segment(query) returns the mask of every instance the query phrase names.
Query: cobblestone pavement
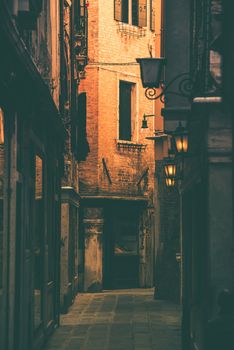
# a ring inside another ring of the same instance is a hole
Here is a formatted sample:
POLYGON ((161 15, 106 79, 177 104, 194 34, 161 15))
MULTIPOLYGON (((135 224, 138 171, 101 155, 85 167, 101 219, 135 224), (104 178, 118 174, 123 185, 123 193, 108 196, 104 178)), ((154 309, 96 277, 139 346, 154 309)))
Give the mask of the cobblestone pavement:
POLYGON ((136 289, 134 290, 110 291, 97 294, 79 294, 76 299, 68 314, 62 315, 60 327, 56 330, 49 341, 45 350, 152 350, 181 350, 180 339, 180 307, 169 302, 157 300, 153 299, 153 289, 136 289))

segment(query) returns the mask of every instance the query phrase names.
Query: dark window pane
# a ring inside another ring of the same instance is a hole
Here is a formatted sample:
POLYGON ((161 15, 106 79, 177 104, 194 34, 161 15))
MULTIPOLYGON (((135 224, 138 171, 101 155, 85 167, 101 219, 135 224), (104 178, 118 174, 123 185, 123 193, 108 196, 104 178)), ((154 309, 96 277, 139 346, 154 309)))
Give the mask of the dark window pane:
POLYGON ((86 121, 87 107, 86 109, 87 102, 86 93, 80 93, 78 97, 78 119, 77 140, 77 147, 79 151, 78 154, 78 161, 84 161, 86 158, 90 150, 87 138, 86 121))
POLYGON ((122 140, 131 140, 131 108, 132 100, 131 102, 132 88, 132 84, 121 81, 120 83, 119 102, 119 139, 122 140))
POLYGON ((129 15, 127 14, 129 14, 128 10, 129 6, 129 0, 122 0, 122 22, 127 23, 128 23, 128 19, 129 15))
POLYGON ((132 0, 132 24, 137 26, 138 24, 138 0, 132 0))

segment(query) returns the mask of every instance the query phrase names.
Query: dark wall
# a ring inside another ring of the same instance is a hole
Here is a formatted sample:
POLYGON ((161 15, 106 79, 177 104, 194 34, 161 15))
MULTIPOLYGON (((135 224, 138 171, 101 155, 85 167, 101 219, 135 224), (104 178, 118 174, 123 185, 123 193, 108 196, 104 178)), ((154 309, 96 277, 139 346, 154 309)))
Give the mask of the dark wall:
MULTIPOLYGON (((164 8, 165 12, 164 25, 165 29, 164 34, 164 38, 165 56, 167 60, 165 72, 166 83, 170 82, 176 75, 189 72, 190 52, 190 1, 186 0, 170 1, 172 0, 164 0, 164 8)), ((171 94, 168 94, 165 103, 166 107, 189 107, 189 102, 186 98, 171 94)), ((170 87, 169 91, 176 91, 179 86, 178 84, 182 79, 177 79, 170 87)))

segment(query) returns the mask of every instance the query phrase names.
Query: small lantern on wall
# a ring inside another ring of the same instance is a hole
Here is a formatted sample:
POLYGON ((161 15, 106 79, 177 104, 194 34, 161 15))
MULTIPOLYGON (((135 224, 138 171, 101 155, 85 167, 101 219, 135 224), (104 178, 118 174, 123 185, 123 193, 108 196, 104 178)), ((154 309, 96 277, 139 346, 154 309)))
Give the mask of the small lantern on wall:
POLYGON ((174 132, 173 133, 174 140, 177 153, 182 154, 187 153, 188 149, 188 131, 182 126, 181 121, 178 126, 174 132))
POLYGON ((166 186, 169 187, 174 187, 175 185, 175 181, 177 173, 177 166, 176 164, 174 151, 170 149, 168 152, 168 157, 166 158, 164 158, 164 163, 163 165, 165 174, 165 178, 166 186))

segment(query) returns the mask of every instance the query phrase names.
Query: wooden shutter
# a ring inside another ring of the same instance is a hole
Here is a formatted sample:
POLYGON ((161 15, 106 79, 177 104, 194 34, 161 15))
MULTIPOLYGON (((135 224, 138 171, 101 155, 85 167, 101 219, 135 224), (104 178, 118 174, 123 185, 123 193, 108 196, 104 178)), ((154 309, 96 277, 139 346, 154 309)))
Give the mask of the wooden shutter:
POLYGON ((122 0, 114 0, 114 19, 118 21, 122 21, 122 0))
POLYGON ((138 0, 138 26, 141 27, 146 27, 147 25, 147 0, 138 0))
POLYGON ((150 14, 150 29, 153 31, 155 31, 155 24, 156 26, 155 20, 156 22, 155 13, 155 0, 151 0, 150 9, 151 13, 150 14))

